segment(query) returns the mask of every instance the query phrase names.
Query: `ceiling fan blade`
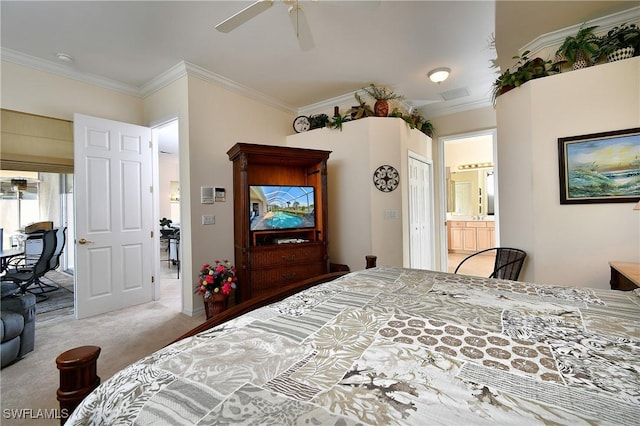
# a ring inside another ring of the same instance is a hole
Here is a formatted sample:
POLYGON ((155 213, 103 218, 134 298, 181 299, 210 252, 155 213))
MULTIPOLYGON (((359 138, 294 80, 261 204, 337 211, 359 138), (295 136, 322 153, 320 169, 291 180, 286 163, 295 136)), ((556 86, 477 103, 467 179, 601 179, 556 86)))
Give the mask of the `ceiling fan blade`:
POLYGON ((261 13, 273 6, 274 0, 258 0, 217 25, 215 27, 219 32, 227 33, 261 13))
POLYGON ((304 51, 312 49, 314 46, 314 40, 303 9, 295 3, 289 10, 290 19, 301 49, 304 51))

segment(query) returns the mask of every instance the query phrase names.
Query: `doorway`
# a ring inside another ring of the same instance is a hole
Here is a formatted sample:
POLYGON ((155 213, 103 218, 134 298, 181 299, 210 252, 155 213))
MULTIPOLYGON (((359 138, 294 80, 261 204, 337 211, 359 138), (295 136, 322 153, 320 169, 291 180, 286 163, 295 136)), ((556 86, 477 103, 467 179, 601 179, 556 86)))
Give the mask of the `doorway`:
POLYGON ((155 286, 154 293, 154 299, 160 299, 164 287, 180 285, 180 261, 179 257, 181 252, 178 248, 179 240, 174 239, 175 235, 180 235, 181 218, 180 191, 179 138, 179 122, 177 118, 152 127, 152 138, 157 149, 157 156, 156 160, 157 168, 154 185, 158 188, 157 207, 157 223, 162 218, 170 219, 170 225, 172 238, 161 238, 160 234, 156 239, 158 244, 157 249, 159 253, 156 269, 159 285, 155 286))
MULTIPOLYGON (((447 259, 447 271, 452 272, 461 260, 467 255, 486 248, 498 246, 499 241, 496 217, 498 210, 496 168, 496 130, 492 130, 449 136, 440 139, 440 147, 443 157, 442 193, 445 194, 441 214, 445 217, 442 249, 443 259, 447 259)), ((483 263, 475 273, 485 275, 486 267, 492 263, 494 259, 482 259, 483 263)))

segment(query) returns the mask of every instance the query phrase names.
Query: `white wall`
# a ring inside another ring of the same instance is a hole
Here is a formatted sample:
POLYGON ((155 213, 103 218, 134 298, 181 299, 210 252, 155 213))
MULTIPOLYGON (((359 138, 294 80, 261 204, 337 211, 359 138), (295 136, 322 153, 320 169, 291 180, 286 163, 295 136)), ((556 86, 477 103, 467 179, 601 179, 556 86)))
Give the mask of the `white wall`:
POLYGON ((179 181, 179 157, 176 155, 168 155, 160 154, 159 157, 159 195, 159 218, 166 217, 171 219, 175 222, 179 217, 179 213, 177 217, 172 217, 171 186, 171 181, 179 181))
POLYGON ((498 156, 501 245, 521 247, 530 254, 521 278, 526 281, 586 287, 609 288, 609 260, 640 262, 640 216, 631 203, 559 205, 559 190, 558 138, 637 127, 640 127, 640 57, 534 80, 498 98, 497 110, 498 132, 498 156))
MULTIPOLYGON (((188 151, 186 159, 182 145, 180 149, 181 159, 181 170, 182 224, 188 223, 191 241, 181 241, 183 246, 189 246, 191 271, 185 270, 185 289, 188 284, 191 293, 201 265, 217 259, 234 259, 233 220, 233 181, 232 164, 226 152, 237 142, 273 145, 283 145, 287 134, 293 131, 291 125, 294 115, 260 103, 197 77, 188 77, 188 151), (227 197, 224 203, 200 204, 200 186, 212 186, 226 188, 227 197), (215 225, 202 225, 201 217, 205 214, 215 214, 215 225)), ((201 296, 191 295, 196 310, 202 307, 201 296)), ((181 125, 181 144, 183 143, 181 125)))
POLYGON ((115 91, 102 88, 19 65, 2 60, 1 67, 1 107, 7 109, 67 120, 73 120, 73 113, 78 113, 141 125, 145 124, 143 118, 143 104, 142 99, 115 91))
POLYGON ((405 206, 407 202, 407 151, 411 150, 427 159, 431 159, 430 139, 417 130, 411 130, 403 120, 399 119, 372 117, 345 123, 342 131, 334 129, 317 129, 287 137, 286 146, 327 150, 331 151, 328 164, 329 242, 330 262, 346 264, 353 270, 363 269, 365 265, 365 256, 371 254, 378 256, 378 265, 404 266, 404 254, 408 249, 408 239, 403 237, 408 220, 405 206), (383 163, 395 167, 401 174, 401 184, 394 192, 386 193, 378 191, 373 184, 373 171, 383 163), (384 214, 389 209, 397 212, 397 219, 387 219, 384 214))

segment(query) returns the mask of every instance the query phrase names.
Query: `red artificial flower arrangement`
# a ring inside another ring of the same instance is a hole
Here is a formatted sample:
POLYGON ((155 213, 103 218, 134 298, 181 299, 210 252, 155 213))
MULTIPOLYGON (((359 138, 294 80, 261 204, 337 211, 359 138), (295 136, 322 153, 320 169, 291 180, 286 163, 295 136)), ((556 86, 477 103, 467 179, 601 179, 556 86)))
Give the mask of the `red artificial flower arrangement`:
POLYGON ((221 293, 228 296, 232 290, 236 288, 236 283, 237 279, 235 267, 227 260, 220 262, 219 260, 215 260, 215 265, 206 264, 201 268, 199 278, 200 276, 195 292, 202 295, 206 298, 214 294, 221 293))

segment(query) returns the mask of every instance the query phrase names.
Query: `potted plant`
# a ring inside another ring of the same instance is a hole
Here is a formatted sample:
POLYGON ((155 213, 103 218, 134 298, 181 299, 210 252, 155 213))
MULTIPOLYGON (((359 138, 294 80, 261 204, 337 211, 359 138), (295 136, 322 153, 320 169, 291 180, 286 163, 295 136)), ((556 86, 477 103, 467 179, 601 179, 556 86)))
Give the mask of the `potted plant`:
POLYGON ((434 126, 429 120, 425 120, 421 125, 419 129, 425 134, 430 137, 432 138, 434 134, 435 130, 434 126))
POLYGON ((327 126, 329 122, 329 118, 327 114, 314 114, 316 115, 311 115, 309 118, 310 125, 310 129, 314 129, 323 128, 327 126))
POLYGON ((337 110, 336 113, 330 120, 329 123, 329 127, 332 128, 338 129, 342 132, 342 125, 346 122, 350 121, 351 119, 350 114, 345 114, 343 117, 337 110))
POLYGON ((380 117, 386 117, 389 111, 389 107, 388 100, 400 99, 404 98, 387 88, 377 86, 372 83, 369 86, 362 89, 364 91, 376 101, 374 105, 374 112, 375 116, 380 117))
POLYGON ((598 42, 599 52, 598 56, 607 58, 608 62, 611 62, 632 57, 636 54, 640 54, 640 29, 634 24, 623 24, 613 28, 607 32, 607 34, 601 37, 598 42))
POLYGON ((433 137, 434 131, 434 126, 429 120, 425 120, 421 115, 415 113, 409 114, 405 114, 397 108, 393 108, 395 109, 389 114, 389 117, 394 117, 403 119, 412 129, 415 128, 421 131, 429 137, 433 137))
POLYGON ((236 286, 237 279, 235 267, 227 260, 222 261, 216 260, 213 265, 207 264, 203 265, 200 271, 198 282, 196 286, 195 293, 202 295, 205 306, 206 318, 208 319, 226 309, 229 295, 236 286))
POLYGON ((499 76, 493 84, 492 89, 492 99, 494 106, 497 97, 533 79, 539 78, 551 75, 558 72, 558 66, 550 60, 544 60, 538 57, 531 59, 527 56, 531 51, 524 51, 521 56, 514 56, 513 59, 518 59, 513 70, 508 69, 499 76))
POLYGON ((566 58, 569 65, 572 65, 572 69, 580 69, 591 65, 593 58, 598 56, 598 46, 599 38, 593 33, 597 26, 585 27, 583 25, 575 36, 568 36, 557 50, 556 55, 566 58))
POLYGON ((374 112, 371 107, 364 102, 359 94, 356 92, 354 95, 359 105, 353 107, 346 113, 350 114, 352 119, 355 120, 366 117, 373 116, 374 112))

